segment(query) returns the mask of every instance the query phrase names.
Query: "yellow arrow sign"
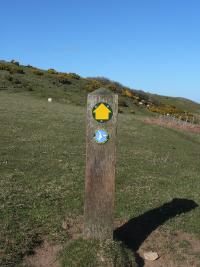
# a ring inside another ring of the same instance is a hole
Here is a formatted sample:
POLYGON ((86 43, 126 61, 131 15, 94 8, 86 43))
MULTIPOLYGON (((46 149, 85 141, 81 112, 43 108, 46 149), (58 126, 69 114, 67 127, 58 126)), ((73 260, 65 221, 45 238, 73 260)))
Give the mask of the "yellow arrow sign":
POLYGON ((96 120, 101 122, 106 121, 110 119, 112 114, 112 110, 110 106, 108 104, 102 103, 100 103, 96 105, 93 109, 93 115, 96 120))

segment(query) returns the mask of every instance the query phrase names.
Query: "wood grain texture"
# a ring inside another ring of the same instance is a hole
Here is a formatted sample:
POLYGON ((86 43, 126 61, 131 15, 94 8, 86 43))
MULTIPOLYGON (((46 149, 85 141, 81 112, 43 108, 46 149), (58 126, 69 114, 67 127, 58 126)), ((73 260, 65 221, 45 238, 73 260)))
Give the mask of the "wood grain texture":
POLYGON ((88 93, 87 106, 86 142, 86 166, 85 189, 84 223, 84 234, 85 238, 106 239, 113 239, 114 206, 115 192, 115 179, 116 157, 116 135, 118 107, 118 95, 114 94, 111 91, 101 88, 89 94, 88 93), (99 123, 92 117, 92 108, 99 102, 109 103, 113 111, 113 115, 111 119, 104 123, 99 123), (94 141, 93 137, 96 130, 105 129, 109 134, 109 140, 104 144, 99 144, 94 141))

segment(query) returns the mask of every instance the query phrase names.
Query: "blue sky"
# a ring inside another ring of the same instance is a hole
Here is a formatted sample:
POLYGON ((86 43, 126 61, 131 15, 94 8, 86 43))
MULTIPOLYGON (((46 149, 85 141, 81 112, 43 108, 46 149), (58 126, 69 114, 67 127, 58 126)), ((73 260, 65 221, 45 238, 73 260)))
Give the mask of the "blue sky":
POLYGON ((93 76, 104 76, 136 89, 142 89, 149 92, 165 95, 186 97, 200 102, 200 0, 127 0, 121 1, 105 0, 97 1, 93 0, 75 1, 59 0, 55 1, 39 0, 30 1, 24 0, 14 1, 1 1, 0 10, 1 39, 0 44, 0 58, 6 60, 17 59, 23 64, 28 64, 42 68, 54 68, 60 71, 75 72, 84 77, 93 76))

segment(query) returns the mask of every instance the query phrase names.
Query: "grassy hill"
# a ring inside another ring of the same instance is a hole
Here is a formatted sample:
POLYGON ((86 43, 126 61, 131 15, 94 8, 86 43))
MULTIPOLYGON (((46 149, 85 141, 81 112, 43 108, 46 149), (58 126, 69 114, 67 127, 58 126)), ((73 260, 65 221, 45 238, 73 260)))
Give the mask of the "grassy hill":
POLYGON ((121 112, 122 112, 128 108, 129 112, 140 111, 144 112, 151 111, 162 114, 168 113, 173 115, 180 116, 180 114, 184 120, 186 116, 192 117, 200 113, 200 104, 191 101, 186 99, 160 96, 125 87, 119 83, 103 77, 87 78, 83 78, 74 73, 62 73, 52 69, 46 71, 30 66, 23 66, 15 61, 10 62, 0 61, 0 90, 6 90, 9 92, 25 92, 28 94, 39 97, 51 97, 56 101, 63 103, 70 103, 82 106, 84 106, 86 102, 87 93, 92 91, 100 87, 105 87, 119 94, 119 104, 121 112))
POLYGON ((173 105, 182 110, 186 109, 188 111, 193 113, 197 113, 200 114, 199 104, 191 100, 185 98, 179 97, 174 97, 162 96, 153 94, 149 94, 153 97, 162 103, 166 104, 167 105, 173 105))
MULTIPOLYGON (((22 266, 31 267, 30 261, 24 259, 43 243, 48 242, 52 247, 56 244, 61 247, 58 259, 62 267, 80 267, 108 266, 103 263, 99 266, 94 251, 95 244, 91 243, 85 245, 80 236, 82 230, 84 193, 85 139, 85 104, 87 93, 98 85, 99 79, 85 79, 73 74, 60 74, 53 70, 45 71, 9 63, 1 62, 0 79, 0 223, 0 267, 22 266), (48 97, 54 98, 52 103, 47 102, 48 97)), ((130 251, 140 251, 133 254, 141 266, 148 266, 142 257, 143 250, 151 250, 159 252, 161 266, 170 266, 173 259, 173 266, 200 266, 200 211, 199 207, 200 199, 200 167, 199 163, 200 153, 200 134, 145 123, 143 119, 147 117, 152 117, 155 113, 150 112, 147 105, 163 106, 161 101, 168 106, 177 104, 177 109, 183 109, 194 115, 198 113, 199 105, 186 100, 181 104, 179 99, 151 96, 135 90, 131 96, 129 89, 118 86, 115 90, 111 81, 105 85, 120 94, 120 111, 118 123, 115 226, 116 225, 115 237, 130 249, 123 248, 123 252, 114 245, 111 250, 111 258, 117 258, 116 266, 121 267, 125 258, 130 257, 130 251), (144 105, 138 104, 143 100, 144 105)))

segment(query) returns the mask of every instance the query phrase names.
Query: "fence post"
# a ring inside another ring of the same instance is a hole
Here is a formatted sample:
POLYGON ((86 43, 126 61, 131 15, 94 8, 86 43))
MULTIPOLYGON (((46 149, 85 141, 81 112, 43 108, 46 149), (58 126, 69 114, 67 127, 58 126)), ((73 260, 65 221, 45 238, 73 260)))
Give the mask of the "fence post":
POLYGON ((100 88, 89 94, 87 100, 87 114, 86 137, 86 166, 85 189, 84 220, 84 237, 88 239, 92 238, 101 240, 113 238, 114 210, 115 186, 116 147, 116 131, 118 108, 118 96, 109 90, 104 88, 100 88))

